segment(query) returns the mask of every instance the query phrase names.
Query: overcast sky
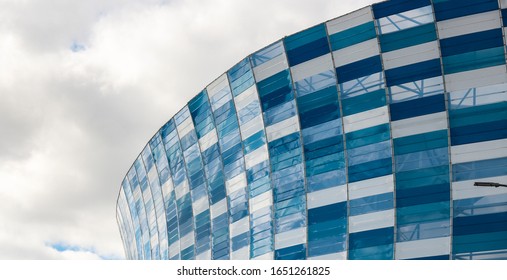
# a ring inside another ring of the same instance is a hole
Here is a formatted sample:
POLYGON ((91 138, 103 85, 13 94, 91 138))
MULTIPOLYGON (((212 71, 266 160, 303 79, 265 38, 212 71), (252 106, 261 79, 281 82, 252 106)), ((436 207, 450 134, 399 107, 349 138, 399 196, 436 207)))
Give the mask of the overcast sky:
POLYGON ((151 136, 191 98, 216 78, 247 55, 285 36, 379 1, 371 0, 169 0, 0 0, 0 259, 122 259, 124 254, 115 216, 116 199, 121 182, 128 169, 151 136))

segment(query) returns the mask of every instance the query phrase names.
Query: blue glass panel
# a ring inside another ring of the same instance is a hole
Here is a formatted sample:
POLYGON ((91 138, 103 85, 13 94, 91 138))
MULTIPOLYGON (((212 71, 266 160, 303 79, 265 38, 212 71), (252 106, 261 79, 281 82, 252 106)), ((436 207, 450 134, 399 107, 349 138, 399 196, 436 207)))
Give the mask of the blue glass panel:
POLYGON ((498 102, 498 103, 476 106, 472 106, 457 110, 450 110, 449 115, 451 128, 470 125, 475 124, 479 124, 496 121, 503 120, 507 120, 507 102, 498 102))
POLYGON ((349 166, 354 166, 368 162, 371 162, 387 158, 391 159, 391 145, 390 141, 383 141, 385 142, 376 143, 356 148, 347 150, 347 154, 349 166))
POLYGON ((349 174, 349 182, 355 182, 364 180, 383 176, 387 175, 392 174, 392 160, 389 156, 389 158, 379 160, 353 166, 349 166, 348 172, 349 174))
POLYGON ((483 50, 480 50, 462 54, 447 57, 443 57, 443 62, 444 70, 445 74, 449 74, 478 69, 500 65, 505 64, 504 46, 500 47, 483 50))
POLYGON ((329 36, 330 43, 333 51, 341 49, 363 42, 371 39, 376 38, 376 34, 374 22, 370 20, 370 22, 365 23, 355 27, 333 34, 329 36))
POLYGON ((393 244, 387 244, 383 245, 358 249, 349 250, 348 258, 352 260, 392 260, 394 256, 393 244))
POLYGON ((414 81, 418 81, 420 80, 438 76, 442 75, 441 68, 440 59, 431 60, 422 62, 393 69, 385 70, 386 78, 386 82, 387 86, 391 86, 403 84, 414 81))
POLYGON ((352 233, 349 234, 349 250, 354 250, 354 249, 370 247, 381 245, 392 244, 394 239, 394 227, 386 227, 388 228, 383 228, 372 230, 360 232, 352 233))
POLYGON ((436 256, 432 256, 419 258, 408 259, 411 260, 448 260, 450 259, 450 255, 440 255, 436 256))
POLYGON ((263 112, 273 107, 281 104, 289 100, 293 99, 292 87, 290 78, 289 69, 280 72, 262 81, 258 82, 259 95, 262 106, 263 112))
POLYGON ((320 56, 329 53, 329 47, 327 39, 325 24, 321 24, 285 38, 284 41, 287 52, 287 55, 290 66, 293 66, 320 56))
POLYGON ((496 232, 507 231, 507 212, 500 212, 502 213, 497 213, 464 217, 458 217, 453 219, 453 236, 465 235, 478 234, 483 233, 496 232))
POLYGON ((395 161, 395 167, 397 172, 401 172, 438 166, 446 165, 450 164, 449 163, 448 147, 429 150, 421 151, 413 153, 396 156, 395 161))
POLYGON ((430 0, 393 0, 374 4, 373 7, 372 6, 375 19, 377 19, 404 12, 407 11, 426 6, 431 5, 430 0))
POLYGON ((240 249, 249 245, 249 232, 246 232, 244 233, 234 237, 231 239, 232 247, 232 251, 236 251, 240 249))
POLYGON ((346 179, 345 168, 342 169, 334 170, 315 175, 307 175, 308 177, 306 178, 307 188, 308 192, 312 192, 336 186, 342 185, 346 183, 346 179))
POLYGON ((418 221, 414 223, 402 224, 397 224, 397 242, 401 242, 419 240, 450 236, 451 230, 450 219, 447 218, 445 219, 427 222, 418 221))
POLYGON ((280 260, 302 260, 306 259, 306 248, 305 244, 299 244, 301 245, 296 245, 294 246, 281 249, 275 251, 275 259, 280 260))
POLYGON ((450 56, 474 51, 481 50, 503 46, 503 39, 502 28, 490 30, 475 33, 458 36, 450 38, 442 39, 440 41, 442 56, 450 56))
POLYGON ((393 121, 415 117, 445 111, 445 98, 443 94, 440 94, 404 102, 396 103, 390 105, 391 119, 393 121))
POLYGON ((181 259, 184 260, 190 260, 194 259, 194 247, 193 245, 189 247, 182 250, 181 253, 181 259))
POLYGON ((397 225, 409 224, 419 222, 423 222, 436 221, 450 218, 450 201, 445 201, 443 202, 437 202, 425 204, 414 205, 406 207, 396 207, 397 225))
MULTIPOLYGON (((494 251, 503 249, 507 249, 507 230, 502 232, 488 233, 470 235, 460 236, 454 236, 453 241, 453 253, 455 254, 471 252, 490 251, 494 251)), ((504 259, 500 257, 499 259, 504 259)))
POLYGON ((503 26, 506 27, 507 27, 507 9, 502 9, 502 10, 503 26))
POLYGON ((377 73, 382 71, 382 65, 381 61, 380 56, 376 56, 362 60, 343 66, 337 67, 336 70, 339 82, 342 83, 358 78, 377 73))
POLYGON ((439 184, 421 187, 412 188, 404 189, 396 189, 396 203, 397 207, 406 207, 415 205, 419 204, 423 204, 450 200, 450 184, 446 183, 442 184, 439 184))
POLYGON ((355 199, 349 201, 350 213, 351 216, 359 215, 391 209, 393 209, 394 205, 394 197, 392 192, 387 193, 355 199))
POLYGON ((398 155, 416 152, 426 150, 448 147, 447 130, 440 130, 431 132, 393 139, 394 149, 394 154, 398 155))
POLYGON ((443 166, 435 167, 417 170, 406 172, 400 172, 396 174, 396 185, 397 189, 408 188, 413 188, 418 187, 438 184, 449 183, 449 168, 448 164, 443 166))
POLYGON ((507 212, 507 194, 499 194, 491 196, 478 197, 467 199, 457 200, 453 201, 453 205, 454 209, 453 214, 454 217, 467 216, 489 214, 501 212, 507 212))
POLYGON ((346 134, 347 143, 347 149, 350 150, 360 147, 382 142, 386 141, 390 139, 390 133, 389 124, 382 124, 379 125, 360 130, 352 132, 346 134))
POLYGON ((308 221, 309 225, 320 223, 332 220, 336 220, 338 218, 342 217, 346 217, 347 213, 347 202, 342 202, 333 204, 316 208, 308 209, 308 221))
POLYGON ((355 97, 347 98, 342 99, 342 108, 344 116, 352 115, 358 113, 370 110, 381 107, 386 105, 386 98, 384 89, 380 89, 375 91, 363 94, 355 97))
POLYGON ((498 159, 493 159, 477 161, 458 164, 453 165, 453 181, 457 182, 458 181, 478 179, 483 178, 500 176, 507 175, 507 158, 496 158, 498 159))
POLYGON ((396 32, 385 34, 379 37, 382 52, 387 52, 396 50, 429 42, 434 41, 437 39, 434 22, 428 24, 422 25, 415 27, 396 32))
POLYGON ((498 9, 498 0, 433 0, 436 19, 438 21, 440 21, 476 14, 498 9))
POLYGON ((504 120, 492 122, 451 128, 451 141, 452 145, 459 145, 487 141, 502 139, 507 138, 507 124, 504 120))

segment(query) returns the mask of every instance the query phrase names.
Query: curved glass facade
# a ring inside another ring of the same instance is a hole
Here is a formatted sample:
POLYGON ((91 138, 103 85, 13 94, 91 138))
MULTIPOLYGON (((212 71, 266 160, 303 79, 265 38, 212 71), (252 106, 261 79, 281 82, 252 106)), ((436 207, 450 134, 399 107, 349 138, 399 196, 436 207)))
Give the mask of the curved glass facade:
POLYGON ((507 73, 506 60, 507 0, 396 0, 378 3, 286 37, 250 55, 206 87, 156 133, 135 161, 122 183, 117 204, 117 218, 127 258, 132 259, 507 259, 507 188, 473 187, 475 181, 507 182, 507 73))

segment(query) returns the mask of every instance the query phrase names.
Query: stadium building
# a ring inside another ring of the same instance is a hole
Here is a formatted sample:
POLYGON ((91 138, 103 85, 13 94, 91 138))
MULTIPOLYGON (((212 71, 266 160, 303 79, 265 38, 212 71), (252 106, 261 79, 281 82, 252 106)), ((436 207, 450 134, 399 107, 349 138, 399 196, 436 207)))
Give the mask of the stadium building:
POLYGON ((127 259, 507 259, 507 188, 475 187, 474 181, 507 183, 507 71, 506 60, 507 0, 393 0, 375 4, 288 36, 246 57, 200 92, 153 136, 135 161, 121 184, 117 205, 117 218, 127 259))

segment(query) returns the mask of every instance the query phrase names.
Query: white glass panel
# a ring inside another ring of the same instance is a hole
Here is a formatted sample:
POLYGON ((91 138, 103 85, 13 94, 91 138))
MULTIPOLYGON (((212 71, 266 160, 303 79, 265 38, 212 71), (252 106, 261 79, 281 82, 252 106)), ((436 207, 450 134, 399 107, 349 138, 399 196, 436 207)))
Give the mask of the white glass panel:
POLYGON ((371 8, 369 6, 332 20, 326 23, 329 35, 336 33, 355 27, 368 22, 373 21, 373 17, 371 12, 371 8))
POLYGON ((507 157, 507 139, 503 139, 499 140, 489 141, 462 145, 456 146, 451 146, 452 162, 454 164, 475 161, 507 157))
POLYGON ((440 112, 433 114, 425 115, 416 117, 393 122, 391 123, 392 131, 392 137, 396 138, 425 133, 438 130, 447 129, 447 116, 446 112, 440 112))
POLYGON ((402 30, 422 25, 433 22, 433 12, 431 6, 426 6, 401 13, 393 15, 379 19, 380 30, 382 34, 385 34, 402 30))
POLYGON ((226 198, 225 198, 220 201, 210 206, 210 210, 211 218, 215 218, 219 216, 227 211, 227 202, 226 198))
POLYGON ((206 88, 207 90, 208 95, 210 99, 217 94, 223 90, 224 88, 229 87, 227 75, 225 74, 224 74, 218 78, 214 81, 206 88))
POLYGON ((188 248, 190 246, 194 244, 194 233, 192 230, 191 232, 187 234, 180 239, 180 244, 182 249, 188 248))
POLYGON ((262 115, 260 115, 241 125, 240 129, 241 131, 241 136, 243 140, 244 140, 261 130, 262 130, 264 126, 263 122, 262 115))
POLYGON ((254 166, 266 160, 268 160, 268 152, 267 145, 262 146, 256 150, 250 153, 245 156, 245 163, 246 169, 249 169, 254 166))
POLYGON ((179 137, 181 139, 191 131, 194 129, 193 123, 191 118, 189 116, 188 118, 184 120, 181 124, 177 126, 179 137))
POLYGON ((226 186, 227 194, 228 196, 233 193, 241 189, 246 187, 247 183, 246 181, 246 177, 244 172, 242 172, 242 173, 227 181, 226 182, 226 186))
POLYGON ((453 74, 445 75, 445 82, 447 91, 451 92, 454 91, 479 87, 497 84, 502 84, 507 83, 507 70, 505 65, 501 65, 488 68, 481 69, 464 72, 457 73, 453 74))
POLYGON ((196 260, 211 260, 211 250, 208 250, 196 256, 196 260))
POLYGON ((295 245, 302 244, 306 243, 306 235, 307 229, 306 227, 303 227, 277 234, 275 236, 275 249, 278 249, 290 247, 295 245))
POLYGON ((250 199, 249 204, 251 214, 252 213, 263 208, 268 207, 273 205, 273 199, 271 190, 266 192, 261 194, 255 197, 250 199))
POLYGON ((208 209, 209 209, 209 204, 208 200, 206 196, 203 197, 193 203, 193 207, 194 215, 195 216, 199 214, 208 209))
POLYGON ((387 123, 389 122, 389 118, 388 113, 387 106, 379 108, 344 117, 343 119, 345 132, 347 133, 387 123))
POLYGON ((231 259, 234 260, 249 260, 250 255, 249 246, 245 246, 247 247, 240 248, 239 250, 231 252, 231 259))
POLYGON ((249 220, 248 216, 244 218, 243 218, 240 220, 235 222, 230 225, 230 232, 231 238, 237 236, 241 234, 249 231, 249 220))
POLYGON ((295 132, 299 131, 299 121, 297 116, 295 116, 290 118, 273 125, 266 128, 266 131, 268 142, 278 139, 291 134, 295 132))
POLYGON ((347 190, 346 185, 341 185, 343 186, 339 186, 313 192, 307 194, 307 209, 311 209, 345 201, 347 200, 347 190))
POLYGON ((423 97, 444 93, 444 84, 442 76, 435 77, 407 83, 395 86, 389 87, 391 99, 393 103, 411 100, 423 97))
POLYGON ((451 106, 451 109, 458 109, 464 107, 483 105, 488 104, 500 102, 504 102, 507 98, 507 84, 496 84, 496 85, 474 88, 450 92, 449 94, 451 106))
POLYGON ((334 62, 337 67, 345 65, 368 58, 379 55, 380 51, 379 50, 379 46, 376 38, 370 40, 359 43, 342 49, 334 51, 333 54, 334 62))
POLYGON ((292 77, 294 82, 296 82, 311 76, 313 76, 326 71, 334 68, 331 58, 331 54, 327 54, 305 62, 297 65, 291 68, 292 77))
POLYGON ((444 237, 440 238, 437 238, 396 243, 395 248, 396 255, 396 259, 406 259, 426 257, 433 256, 446 255, 450 255, 450 237, 444 237))
POLYGON ((273 252, 270 252, 256 257, 254 258, 251 259, 253 260, 272 260, 274 259, 273 252))
POLYGON ((438 45, 436 41, 430 42, 389 52, 383 53, 383 57, 384 67, 386 70, 400 67, 434 59, 439 58, 439 49, 438 45))
POLYGON ((176 198, 177 200, 181 198, 189 192, 189 188, 187 180, 184 180, 180 185, 176 186, 175 190, 176 198))
POLYGON ((238 112, 249 104, 253 101, 258 100, 257 90, 255 85, 254 85, 249 88, 245 90, 242 94, 234 98, 236 109, 238 112))
POLYGON ((381 228, 390 227, 394 226, 394 209, 384 211, 376 212, 362 215, 354 216, 349 216, 349 232, 353 233, 358 232, 366 231, 381 228))
POLYGON ((282 54, 261 65, 254 68, 254 73, 256 81, 259 82, 267 78, 272 76, 277 73, 288 68, 288 64, 285 55, 282 54))
POLYGON ((349 200, 365 197, 386 193, 394 191, 394 180, 393 175, 388 175, 386 176, 380 177, 361 181, 352 183, 349 183, 348 187, 349 187, 349 200))
POLYGON ((205 135, 200 139, 199 138, 199 143, 201 152, 203 152, 213 145, 214 144, 218 142, 217 134, 215 129, 213 129, 205 135))
POLYGON ((478 187, 474 186, 474 181, 491 182, 507 182, 507 176, 499 176, 497 177, 482 178, 479 180, 475 179, 466 181, 454 182, 452 184, 452 196, 453 200, 467 199, 470 198, 486 196, 494 195, 507 194, 507 188, 503 188, 501 187, 497 188, 491 187, 478 187))
POLYGON ((494 29, 501 27, 501 24, 498 10, 483 13, 460 17, 443 21, 437 23, 439 35, 440 39, 443 39, 473 33, 494 29))

